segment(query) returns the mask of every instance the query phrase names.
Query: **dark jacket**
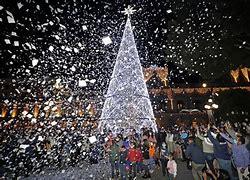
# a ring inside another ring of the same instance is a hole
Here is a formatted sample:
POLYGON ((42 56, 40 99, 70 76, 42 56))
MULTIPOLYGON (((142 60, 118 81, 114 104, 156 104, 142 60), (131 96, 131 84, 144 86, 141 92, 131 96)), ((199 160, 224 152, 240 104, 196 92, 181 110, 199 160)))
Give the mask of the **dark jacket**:
POLYGON ((215 158, 217 158, 225 160, 231 160, 231 154, 229 153, 229 149, 226 141, 224 142, 220 142, 212 136, 210 131, 208 131, 208 137, 213 144, 214 150, 214 154, 215 158))
POLYGON ((143 159, 150 159, 149 154, 149 146, 148 145, 144 143, 142 146, 142 151, 143 159))
POLYGON ((122 164, 124 164, 128 161, 126 160, 127 158, 128 151, 127 150, 123 151, 120 151, 119 156, 119 162, 122 164))
POLYGON ((199 146, 194 143, 192 143, 188 145, 186 151, 186 157, 190 158, 194 163, 199 164, 205 164, 205 157, 203 152, 199 146))
POLYGON ((116 144, 112 144, 111 148, 110 146, 109 158, 110 162, 114 162, 118 161, 119 157, 119 146, 115 143, 116 144))

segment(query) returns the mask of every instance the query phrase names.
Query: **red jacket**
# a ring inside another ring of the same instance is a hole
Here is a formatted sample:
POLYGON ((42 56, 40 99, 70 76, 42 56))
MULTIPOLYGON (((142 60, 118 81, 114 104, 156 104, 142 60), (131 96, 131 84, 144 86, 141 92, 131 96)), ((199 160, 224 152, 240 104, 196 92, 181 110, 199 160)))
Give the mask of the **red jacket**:
POLYGON ((142 151, 139 149, 136 150, 137 156, 137 162, 143 162, 143 158, 142 151))
POLYGON ((129 162, 136 162, 137 160, 137 150, 133 148, 130 148, 128 152, 127 158, 129 162))

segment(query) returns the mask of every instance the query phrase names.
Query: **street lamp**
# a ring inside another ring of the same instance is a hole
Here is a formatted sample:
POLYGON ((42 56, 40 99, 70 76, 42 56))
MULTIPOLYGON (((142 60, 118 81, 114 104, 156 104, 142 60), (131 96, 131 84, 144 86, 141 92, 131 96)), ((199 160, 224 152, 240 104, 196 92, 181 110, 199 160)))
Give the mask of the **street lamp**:
POLYGON ((203 107, 206 109, 208 116, 210 122, 214 122, 214 114, 213 114, 215 109, 218 109, 219 108, 218 104, 215 104, 212 99, 208 99, 208 103, 203 107))
POLYGON ((205 84, 204 82, 202 85, 203 88, 206 88, 207 86, 206 82, 205 84))

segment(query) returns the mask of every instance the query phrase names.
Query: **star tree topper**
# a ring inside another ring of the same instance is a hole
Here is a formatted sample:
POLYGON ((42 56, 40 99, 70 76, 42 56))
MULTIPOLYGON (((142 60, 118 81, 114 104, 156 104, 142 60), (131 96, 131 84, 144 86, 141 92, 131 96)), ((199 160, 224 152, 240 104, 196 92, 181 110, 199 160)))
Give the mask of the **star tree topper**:
POLYGON ((124 13, 126 15, 128 15, 128 17, 135 12, 137 11, 133 9, 133 6, 132 8, 129 4, 127 8, 126 7, 124 11, 121 12, 124 13))

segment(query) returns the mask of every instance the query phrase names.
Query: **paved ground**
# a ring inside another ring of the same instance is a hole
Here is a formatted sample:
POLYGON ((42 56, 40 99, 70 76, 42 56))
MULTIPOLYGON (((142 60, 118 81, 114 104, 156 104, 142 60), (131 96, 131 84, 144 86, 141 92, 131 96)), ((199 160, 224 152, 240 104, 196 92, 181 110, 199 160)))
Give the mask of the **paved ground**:
MULTIPOLYGON (((83 180, 108 180, 110 171, 109 164, 105 161, 103 161, 98 164, 91 165, 83 164, 80 166, 75 167, 71 167, 67 169, 56 170, 48 169, 41 174, 31 176, 24 179, 31 180, 83 180)), ((186 169, 186 164, 185 162, 177 161, 178 168, 177 179, 178 180, 191 180, 192 178, 191 170, 186 169)), ((155 169, 155 170, 152 174, 151 180, 166 180, 169 178, 163 177, 160 167, 159 169, 155 169)), ((139 176, 137 178, 138 180, 142 180, 143 178, 139 176)))
MULTIPOLYGON (((177 162, 177 176, 176 180, 192 180, 192 174, 190 169, 189 171, 186 167, 186 162, 178 161, 177 162)), ((161 167, 160 169, 156 169, 152 175, 151 178, 151 180, 167 180, 168 178, 163 176, 161 171, 161 167)), ((138 178, 138 180, 144 179, 142 178, 138 178)))

